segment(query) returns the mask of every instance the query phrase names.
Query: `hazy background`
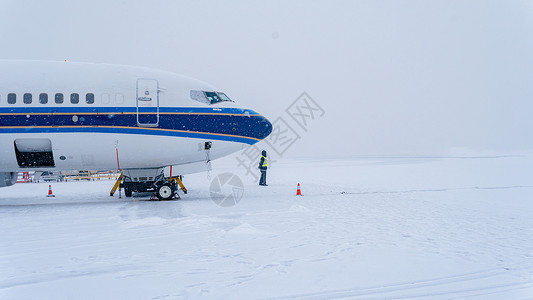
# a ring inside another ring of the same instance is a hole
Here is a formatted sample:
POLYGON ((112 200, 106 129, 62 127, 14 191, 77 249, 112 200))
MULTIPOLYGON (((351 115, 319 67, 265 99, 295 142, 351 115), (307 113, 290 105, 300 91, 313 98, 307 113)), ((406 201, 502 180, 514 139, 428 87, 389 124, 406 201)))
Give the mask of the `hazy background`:
POLYGON ((513 153, 533 149, 531 137, 533 105, 533 1, 227 1, 17 1, 0 0, 0 58, 17 59, 61 60, 141 65, 180 73, 206 81, 225 91, 235 100, 273 119, 284 114, 286 109, 304 90, 325 109, 325 115, 311 124, 307 133, 287 152, 286 156, 339 155, 442 155, 459 151, 513 153))

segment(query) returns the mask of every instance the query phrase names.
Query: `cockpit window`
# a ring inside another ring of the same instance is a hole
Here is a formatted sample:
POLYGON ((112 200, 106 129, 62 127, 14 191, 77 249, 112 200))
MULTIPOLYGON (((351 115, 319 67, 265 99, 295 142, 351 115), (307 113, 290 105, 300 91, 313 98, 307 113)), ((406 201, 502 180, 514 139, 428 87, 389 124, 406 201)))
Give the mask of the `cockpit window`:
POLYGON ((207 98, 204 93, 204 92, 196 90, 191 90, 190 93, 191 100, 192 99, 202 103, 209 104, 210 104, 207 98))
POLYGON ((210 104, 214 104, 222 101, 222 99, 218 96, 216 92, 204 92, 207 98, 208 99, 210 104))
POLYGON ((224 93, 218 92, 220 93, 217 93, 220 98, 224 101, 228 101, 232 102, 232 100, 224 93))
POLYGON ((191 89, 190 94, 191 99, 204 103, 209 104, 214 104, 222 102, 233 102, 225 93, 208 91, 202 91, 192 90, 191 89))

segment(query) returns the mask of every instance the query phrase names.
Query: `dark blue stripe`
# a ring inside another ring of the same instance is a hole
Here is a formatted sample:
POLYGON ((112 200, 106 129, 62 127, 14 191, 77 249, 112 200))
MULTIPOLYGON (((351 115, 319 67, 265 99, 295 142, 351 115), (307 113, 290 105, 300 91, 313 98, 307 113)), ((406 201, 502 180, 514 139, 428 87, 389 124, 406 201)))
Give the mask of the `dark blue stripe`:
POLYGON ((20 128, 10 128, 8 129, 0 127, 0 133, 102 133, 125 134, 150 135, 179 137, 196 138, 227 141, 245 143, 250 145, 256 143, 258 140, 235 136, 223 136, 206 133, 184 132, 177 132, 162 130, 151 130, 143 128, 113 128, 91 127, 57 128, 59 127, 47 128, 30 127, 20 128))
MULTIPOLYGON (((248 114, 243 114, 243 109, 221 109, 215 111, 211 108, 162 108, 161 111, 182 113, 180 114, 160 114, 159 119, 159 124, 157 128, 163 130, 147 130, 137 126, 137 114, 123 114, 119 112, 135 112, 137 108, 110 108, 115 111, 100 114, 83 114, 96 112, 99 108, 84 108, 83 112, 78 108, 66 107, 53 111, 51 107, 43 108, 39 107, 25 108, 1 108, 0 112, 8 115, 0 115, 0 133, 14 132, 18 133, 27 132, 96 132, 119 133, 158 135, 203 138, 241 142, 251 144, 257 143, 257 139, 262 139, 270 134, 272 127, 267 119, 250 110, 248 114), (71 126, 75 128, 43 128, 38 126, 71 126), (99 128, 91 126, 128 127, 130 128, 99 128), (9 115, 9 113, 25 113, 21 115, 9 115), (77 115, 77 122, 73 121, 73 115, 77 115), (45 113, 42 115, 31 115, 31 113, 45 113), (178 130, 187 132, 176 132, 168 130, 178 130), (22 127, 20 128, 1 128, 3 127, 22 127), (55 113, 65 113, 65 115, 53 114, 55 113)), ((156 123, 156 114, 140 114, 139 118, 142 123, 156 123)), ((150 112, 154 108, 146 108, 144 112, 150 112)))

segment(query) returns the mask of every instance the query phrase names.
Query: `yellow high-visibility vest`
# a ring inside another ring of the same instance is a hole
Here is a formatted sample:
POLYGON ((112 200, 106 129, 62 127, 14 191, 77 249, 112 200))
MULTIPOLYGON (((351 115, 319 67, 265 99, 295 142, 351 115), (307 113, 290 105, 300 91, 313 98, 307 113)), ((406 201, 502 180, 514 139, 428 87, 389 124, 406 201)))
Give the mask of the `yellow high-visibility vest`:
POLYGON ((267 167, 267 160, 266 156, 262 156, 262 158, 264 158, 263 162, 262 167, 267 167))

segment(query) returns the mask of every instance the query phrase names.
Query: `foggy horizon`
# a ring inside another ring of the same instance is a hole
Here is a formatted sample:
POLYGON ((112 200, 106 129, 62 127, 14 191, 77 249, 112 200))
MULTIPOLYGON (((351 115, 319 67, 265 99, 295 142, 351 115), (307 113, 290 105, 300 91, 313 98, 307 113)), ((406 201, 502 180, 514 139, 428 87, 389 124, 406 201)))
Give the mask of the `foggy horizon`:
POLYGON ((217 2, 129 1, 75 3, 66 1, 27 1, 25 6, 16 1, 0 1, 2 46, 0 59, 62 60, 144 66, 178 73, 205 81, 219 88, 244 107, 254 109, 274 122, 304 91, 324 109, 324 115, 312 121, 306 129, 295 127, 302 138, 283 155, 294 157, 364 155, 441 155, 453 153, 513 153, 533 150, 533 143, 530 139, 533 87, 528 83, 533 74, 533 20, 533 2, 519 1, 305 1, 254 3, 245 1, 217 2))

